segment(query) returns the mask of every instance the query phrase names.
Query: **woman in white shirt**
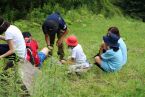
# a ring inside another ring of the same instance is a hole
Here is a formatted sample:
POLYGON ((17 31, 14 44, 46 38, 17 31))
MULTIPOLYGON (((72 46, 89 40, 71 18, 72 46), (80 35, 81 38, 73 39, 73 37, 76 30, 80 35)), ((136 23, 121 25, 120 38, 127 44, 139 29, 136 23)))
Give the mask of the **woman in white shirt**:
POLYGON ((15 59, 16 55, 20 58, 21 58, 25 59, 26 51, 26 47, 24 39, 21 32, 16 26, 12 25, 8 22, 6 21, 2 18, 0 18, 0 40, 3 40, 7 42, 7 44, 0 44, 0 60, 3 58, 8 58, 12 56, 14 56, 15 59), (1 35, 4 34, 4 36, 1 35))

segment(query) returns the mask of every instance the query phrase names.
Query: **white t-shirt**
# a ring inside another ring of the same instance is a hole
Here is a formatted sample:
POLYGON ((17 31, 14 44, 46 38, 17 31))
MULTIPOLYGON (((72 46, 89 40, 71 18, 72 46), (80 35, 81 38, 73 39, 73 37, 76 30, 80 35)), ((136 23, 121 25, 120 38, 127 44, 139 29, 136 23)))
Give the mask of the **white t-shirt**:
POLYGON ((26 52, 26 47, 24 39, 21 32, 16 26, 12 25, 10 25, 10 28, 9 26, 5 33, 5 39, 8 40, 12 39, 13 41, 15 52, 19 57, 24 58, 25 58, 26 52))
POLYGON ((77 46, 72 49, 72 53, 71 57, 74 58, 76 63, 78 64, 82 64, 86 66, 87 67, 89 67, 89 63, 87 62, 86 55, 84 53, 82 48, 80 44, 77 45, 77 46))

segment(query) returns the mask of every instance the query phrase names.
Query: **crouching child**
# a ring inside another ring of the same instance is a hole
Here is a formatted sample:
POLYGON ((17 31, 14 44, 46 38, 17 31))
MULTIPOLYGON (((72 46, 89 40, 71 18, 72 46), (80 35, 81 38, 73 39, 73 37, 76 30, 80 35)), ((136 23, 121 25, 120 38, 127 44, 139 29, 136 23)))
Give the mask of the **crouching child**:
POLYGON ((84 53, 82 48, 80 44, 78 44, 78 41, 76 37, 74 36, 70 36, 66 39, 66 43, 68 47, 69 50, 70 48, 71 56, 70 55, 69 59, 73 64, 69 66, 69 73, 80 73, 78 74, 85 72, 89 70, 91 66, 87 60, 86 55, 84 53))

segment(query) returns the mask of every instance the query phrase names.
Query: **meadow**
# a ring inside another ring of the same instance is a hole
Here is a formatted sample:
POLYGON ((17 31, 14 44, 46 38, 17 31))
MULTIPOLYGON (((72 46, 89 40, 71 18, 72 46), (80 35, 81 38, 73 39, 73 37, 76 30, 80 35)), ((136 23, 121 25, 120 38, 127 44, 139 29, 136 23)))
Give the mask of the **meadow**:
MULTIPOLYGON (((145 23, 141 22, 142 21, 132 19, 128 17, 117 16, 113 16, 110 18, 105 18, 102 14, 96 15, 90 12, 86 11, 80 11, 76 12, 72 10, 63 16, 66 21, 68 25, 69 33, 67 36, 72 35, 76 35, 80 44, 81 44, 88 59, 93 65, 93 66, 89 71, 85 73, 80 76, 74 75, 68 76, 66 72, 67 72, 68 65, 61 65, 57 63, 58 59, 57 53, 57 49, 55 45, 53 57, 49 57, 44 63, 42 69, 41 67, 42 75, 36 77, 33 88, 33 93, 31 97, 145 97, 145 47, 144 49, 145 44, 144 40, 145 28, 145 23), (127 62, 120 71, 113 73, 106 73, 102 71, 97 67, 93 64, 94 62, 93 56, 98 53, 99 47, 102 41, 102 36, 107 33, 107 29, 112 26, 115 26, 119 28, 122 37, 126 43, 128 50, 128 60, 127 62)), ((22 31, 28 31, 32 33, 34 39, 36 39, 39 43, 39 50, 46 45, 44 40, 44 36, 41 27, 41 23, 29 20, 18 20, 13 23, 18 26, 22 31)), ((68 55, 69 56, 66 44, 64 43, 65 47, 66 59, 68 55)), ((11 95, 8 97, 12 97, 11 95)))

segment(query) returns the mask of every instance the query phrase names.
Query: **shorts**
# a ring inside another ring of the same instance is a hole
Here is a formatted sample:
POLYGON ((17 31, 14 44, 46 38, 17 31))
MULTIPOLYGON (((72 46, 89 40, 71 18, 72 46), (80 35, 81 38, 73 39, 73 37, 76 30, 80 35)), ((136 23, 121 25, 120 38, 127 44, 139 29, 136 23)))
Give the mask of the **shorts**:
POLYGON ((46 55, 42 52, 38 52, 38 55, 40 60, 40 64, 37 66, 41 67, 42 64, 46 58, 46 55))
POLYGON ((110 67, 108 66, 107 62, 102 61, 101 65, 100 66, 104 71, 109 72, 111 71, 110 67))
POLYGON ((44 34, 49 34, 49 36, 53 36, 51 35, 56 36, 54 35, 58 32, 59 26, 59 25, 56 21, 52 20, 47 20, 43 23, 42 28, 44 34))
POLYGON ((117 71, 121 69, 120 67, 118 68, 111 69, 114 67, 110 68, 112 67, 107 63, 109 62, 102 61, 101 65, 99 66, 105 70, 103 71, 109 72, 113 72, 117 71))

